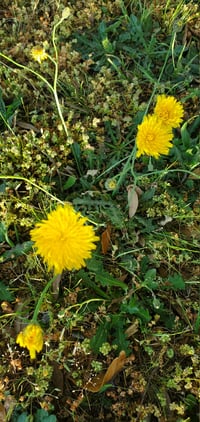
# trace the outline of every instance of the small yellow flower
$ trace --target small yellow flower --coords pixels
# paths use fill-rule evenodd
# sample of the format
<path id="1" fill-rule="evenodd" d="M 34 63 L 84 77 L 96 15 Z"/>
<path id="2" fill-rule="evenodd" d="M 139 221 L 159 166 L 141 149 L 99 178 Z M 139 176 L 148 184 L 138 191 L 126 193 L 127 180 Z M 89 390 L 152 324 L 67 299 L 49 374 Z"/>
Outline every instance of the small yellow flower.
<path id="1" fill-rule="evenodd" d="M 117 186 L 117 183 L 115 179 L 111 178 L 110 178 L 106 180 L 105 184 L 105 188 L 108 190 L 115 190 Z"/>
<path id="2" fill-rule="evenodd" d="M 91 251 L 97 248 L 94 242 L 100 239 L 95 234 L 93 227 L 89 225 L 85 225 L 87 218 L 76 212 L 70 204 L 63 205 L 65 206 L 60 205 L 53 211 L 48 214 L 47 219 L 37 223 L 35 228 L 30 231 L 32 241 L 35 242 L 35 246 L 37 249 L 37 253 L 42 256 L 43 260 L 47 263 L 49 269 L 54 269 L 55 274 L 60 274 L 65 269 L 71 270 L 74 269 L 78 270 L 82 267 L 86 265 L 85 260 L 91 257 Z"/>
<path id="3" fill-rule="evenodd" d="M 163 124 L 172 127 L 170 128 L 175 128 L 179 127 L 183 119 L 184 110 L 182 104 L 178 101 L 172 96 L 167 96 L 163 94 L 163 95 L 158 95 L 156 105 L 154 110 L 154 114 L 161 120 Z"/>
<path id="4" fill-rule="evenodd" d="M 31 49 L 31 55 L 33 59 L 41 64 L 41 62 L 47 59 L 48 55 L 45 51 L 46 50 L 42 47 L 40 46 L 36 46 Z"/>
<path id="5" fill-rule="evenodd" d="M 36 352 L 40 352 L 42 350 L 43 346 L 43 332 L 41 327 L 37 324 L 28 324 L 24 329 L 24 330 L 19 333 L 16 340 L 16 343 L 20 345 L 20 347 L 24 347 L 28 349 L 30 354 L 30 355 L 31 360 L 36 358 Z"/>
<path id="6" fill-rule="evenodd" d="M 136 156 L 139 157 L 143 154 L 157 158 L 159 158 L 159 154 L 168 154 L 169 150 L 172 146 L 171 142 L 173 135 L 171 128 L 165 127 L 159 119 L 154 115 L 149 115 L 144 117 L 143 121 L 138 127 L 138 131 L 136 139 L 137 151 Z"/>

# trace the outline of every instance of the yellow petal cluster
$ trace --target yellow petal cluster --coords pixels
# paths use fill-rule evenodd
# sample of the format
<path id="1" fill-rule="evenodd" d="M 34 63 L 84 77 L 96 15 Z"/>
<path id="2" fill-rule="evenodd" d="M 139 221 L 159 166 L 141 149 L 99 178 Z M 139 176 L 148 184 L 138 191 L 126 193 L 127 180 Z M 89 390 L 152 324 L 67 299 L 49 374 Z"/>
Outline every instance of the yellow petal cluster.
<path id="1" fill-rule="evenodd" d="M 43 332 L 41 327 L 37 324 L 28 324 L 24 329 L 24 330 L 19 333 L 15 342 L 20 345 L 20 347 L 28 348 L 30 355 L 31 360 L 36 358 L 36 352 L 40 352 L 42 350 L 43 346 Z"/>
<path id="2" fill-rule="evenodd" d="M 157 158 L 162 154 L 168 154 L 169 150 L 172 146 L 171 142 L 173 137 L 172 130 L 169 128 L 164 127 L 161 121 L 157 119 L 156 115 L 149 115 L 144 117 L 143 121 L 138 127 L 138 131 L 136 139 L 137 147 L 137 151 L 136 156 L 139 157 L 144 154 Z"/>
<path id="3" fill-rule="evenodd" d="M 46 53 L 44 48 L 40 46 L 36 46 L 31 49 L 31 55 L 33 59 L 41 64 L 42 62 L 43 61 L 47 59 L 48 58 L 48 54 Z"/>
<path id="4" fill-rule="evenodd" d="M 163 124 L 168 126 L 172 128 L 176 128 L 180 127 L 180 125 L 183 119 L 184 110 L 182 104 L 178 101 L 172 96 L 167 96 L 163 94 L 164 95 L 158 95 L 155 108 L 154 107 L 154 112 L 157 117 L 161 120 Z"/>
<path id="5" fill-rule="evenodd" d="M 139 157 L 144 154 L 151 156 L 157 159 L 162 154 L 169 155 L 169 151 L 172 146 L 173 133 L 171 129 L 179 127 L 183 119 L 184 110 L 182 104 L 176 100 L 173 96 L 167 96 L 163 94 L 158 96 L 157 99 L 153 114 L 145 116 L 142 123 L 138 126 L 138 130 L 136 138 L 136 142 L 137 150 L 136 157 Z"/>
<path id="6" fill-rule="evenodd" d="M 35 228 L 30 231 L 31 238 L 34 243 L 38 253 L 47 265 L 49 270 L 53 269 L 55 274 L 60 274 L 64 269 L 71 270 L 77 270 L 86 265 L 85 260 L 91 257 L 91 251 L 96 249 L 95 241 L 100 239 L 95 235 L 94 228 L 90 225 L 84 224 L 87 222 L 87 218 L 83 217 L 80 213 L 76 212 L 70 204 L 65 204 L 64 206 L 60 205 L 53 211 L 48 214 L 47 219 L 36 224 Z"/>

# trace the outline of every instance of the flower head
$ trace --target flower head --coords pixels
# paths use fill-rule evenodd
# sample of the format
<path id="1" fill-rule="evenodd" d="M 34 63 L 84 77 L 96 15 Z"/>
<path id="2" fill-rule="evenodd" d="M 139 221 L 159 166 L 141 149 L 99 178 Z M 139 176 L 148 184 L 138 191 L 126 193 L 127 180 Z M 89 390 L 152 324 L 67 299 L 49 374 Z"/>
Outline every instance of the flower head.
<path id="1" fill-rule="evenodd" d="M 106 180 L 105 185 L 106 189 L 111 191 L 116 189 L 117 185 L 117 183 L 115 179 L 114 178 L 110 178 Z"/>
<path id="2" fill-rule="evenodd" d="M 48 55 L 45 51 L 46 50 L 42 47 L 40 46 L 36 46 L 31 49 L 31 55 L 33 59 L 41 64 L 41 62 L 47 59 Z"/>
<path id="3" fill-rule="evenodd" d="M 40 352 L 42 350 L 43 346 L 43 332 L 41 327 L 37 324 L 28 324 L 24 329 L 24 330 L 19 333 L 16 340 L 16 343 L 20 345 L 20 347 L 24 347 L 28 349 L 30 354 L 30 355 L 31 360 L 36 358 L 36 352 Z"/>
<path id="4" fill-rule="evenodd" d="M 173 136 L 171 128 L 165 127 L 159 119 L 154 115 L 149 115 L 144 117 L 143 121 L 138 127 L 138 131 L 136 139 L 137 151 L 137 158 L 143 154 L 157 158 L 159 158 L 159 154 L 168 154 L 169 150 L 172 146 L 171 139 L 172 141 Z"/>
<path id="5" fill-rule="evenodd" d="M 172 96 L 167 96 L 163 94 L 158 96 L 157 99 L 156 105 L 154 109 L 154 114 L 161 120 L 163 124 L 172 127 L 170 128 L 175 128 L 179 127 L 183 119 L 184 110 L 182 104 L 178 101 Z"/>
<path id="6" fill-rule="evenodd" d="M 49 269 L 54 269 L 55 274 L 59 274 L 65 269 L 71 270 L 76 269 L 77 270 L 86 265 L 85 260 L 91 257 L 91 251 L 97 248 L 94 242 L 100 239 L 95 234 L 93 227 L 89 225 L 85 225 L 87 218 L 83 217 L 80 213 L 76 212 L 70 204 L 63 205 L 65 206 L 60 205 L 53 211 L 48 214 L 47 219 L 37 223 L 35 228 L 31 232 L 31 238 L 35 243 L 37 249 L 37 253 L 42 256 L 43 260 L 47 263 Z"/>

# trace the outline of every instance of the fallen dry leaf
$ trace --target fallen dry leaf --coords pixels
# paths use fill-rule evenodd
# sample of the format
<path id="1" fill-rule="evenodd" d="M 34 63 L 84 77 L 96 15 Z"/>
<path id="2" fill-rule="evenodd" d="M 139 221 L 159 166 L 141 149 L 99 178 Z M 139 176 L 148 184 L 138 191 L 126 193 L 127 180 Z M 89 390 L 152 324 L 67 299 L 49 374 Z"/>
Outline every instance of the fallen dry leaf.
<path id="1" fill-rule="evenodd" d="M 139 201 L 138 200 L 138 193 L 136 191 L 136 187 L 133 185 L 129 185 L 128 187 L 127 185 L 128 198 L 129 214 L 129 218 L 132 218 L 135 214 L 137 210 Z"/>
<path id="2" fill-rule="evenodd" d="M 2 422 L 6 422 L 6 415 L 5 406 L 4 408 L 3 404 L 0 403 L 0 421 Z"/>
<path id="3" fill-rule="evenodd" d="M 99 374 L 88 381 L 84 387 L 84 389 L 85 389 L 92 392 L 97 392 L 114 377 L 122 370 L 125 364 L 126 360 L 126 355 L 124 351 L 121 351 L 118 357 L 113 360 L 109 366 L 105 374 Z"/>
<path id="4" fill-rule="evenodd" d="M 108 225 L 104 232 L 103 232 L 101 236 L 101 240 L 102 254 L 106 254 L 110 246 L 111 240 L 111 227 L 112 226 Z"/>

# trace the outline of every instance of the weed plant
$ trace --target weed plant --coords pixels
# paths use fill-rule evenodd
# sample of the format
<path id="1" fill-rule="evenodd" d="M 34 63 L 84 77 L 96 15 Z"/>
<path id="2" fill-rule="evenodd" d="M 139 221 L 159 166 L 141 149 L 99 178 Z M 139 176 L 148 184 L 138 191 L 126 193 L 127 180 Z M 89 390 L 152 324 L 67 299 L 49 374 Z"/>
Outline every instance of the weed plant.
<path id="1" fill-rule="evenodd" d="M 1 8 L 0 45 L 0 217 L 0 244 L 1 248 L 0 295 L 1 304 L 0 327 L 0 418 L 2 422 L 45 422 L 65 421 L 198 422 L 200 413 L 199 402 L 200 305 L 199 296 L 200 261 L 199 256 L 200 237 L 199 220 L 200 188 L 199 44 L 200 20 L 198 1 L 174 0 L 163 1 L 83 0 L 46 2 L 17 0 L 4 0 Z M 36 253 L 30 234 L 35 225 L 48 217 L 53 210 L 67 203 L 86 218 L 100 240 L 85 266 L 72 270 L 69 264 L 63 267 L 62 276 L 54 273 Z M 172 146 L 165 155 L 144 154 L 137 156 L 136 141 L 140 124 L 154 111 L 158 95 L 175 98 L 184 109 L 183 121 L 173 131 Z M 21 337 L 29 322 L 37 320 L 43 332 L 35 359 L 31 359 L 33 347 Z M 55 252 L 55 259 L 64 255 L 62 239 Z M 77 232 L 75 248 L 78 255 L 82 245 Z M 116 366 L 111 378 L 107 376 L 114 362 Z M 120 359 L 125 353 L 126 359 L 120 367 Z"/>

